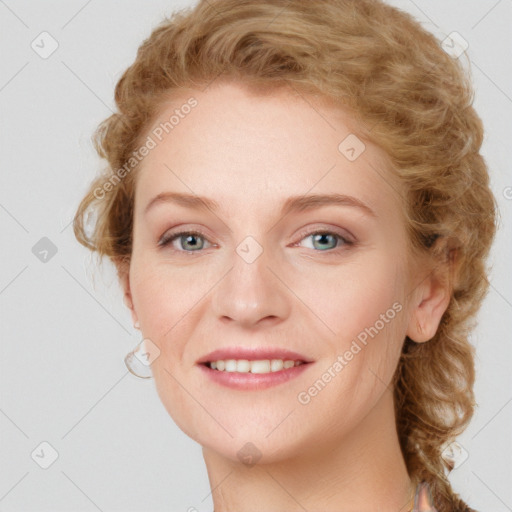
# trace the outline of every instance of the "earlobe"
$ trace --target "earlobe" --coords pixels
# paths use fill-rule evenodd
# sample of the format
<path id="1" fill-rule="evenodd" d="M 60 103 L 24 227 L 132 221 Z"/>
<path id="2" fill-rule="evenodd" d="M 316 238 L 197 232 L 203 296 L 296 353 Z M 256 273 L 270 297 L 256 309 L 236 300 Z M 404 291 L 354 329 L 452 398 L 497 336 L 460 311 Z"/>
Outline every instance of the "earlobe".
<path id="1" fill-rule="evenodd" d="M 140 326 L 137 315 L 134 308 L 133 301 L 129 287 L 129 281 L 127 287 L 128 288 L 124 288 L 124 301 L 126 305 L 129 309 L 131 313 L 132 319 L 133 324 L 136 329 L 140 329 Z"/>
<path id="2" fill-rule="evenodd" d="M 123 292 L 123 299 L 126 306 L 130 311 L 132 317 L 132 321 L 135 328 L 139 330 L 140 325 L 134 306 L 131 292 L 129 274 L 129 269 L 124 267 L 118 267 L 118 276 Z"/>
<path id="3" fill-rule="evenodd" d="M 448 280 L 442 281 L 435 275 L 430 275 L 421 285 L 417 297 L 416 304 L 412 310 L 409 325 L 406 334 L 412 340 L 418 343 L 422 343 L 431 340 L 435 335 L 437 331 L 442 317 L 447 308 L 450 301 L 450 288 Z"/>

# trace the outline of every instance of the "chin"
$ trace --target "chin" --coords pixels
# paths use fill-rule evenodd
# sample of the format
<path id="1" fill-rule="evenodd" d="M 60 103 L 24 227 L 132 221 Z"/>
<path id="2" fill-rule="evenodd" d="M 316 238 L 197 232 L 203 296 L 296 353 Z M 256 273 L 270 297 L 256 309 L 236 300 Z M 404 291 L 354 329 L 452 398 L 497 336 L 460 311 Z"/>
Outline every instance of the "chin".
<path id="1" fill-rule="evenodd" d="M 302 452 L 297 444 L 284 444 L 286 441 L 277 438 L 272 440 L 254 437 L 248 431 L 247 436 L 228 440 L 224 439 L 211 439 L 208 441 L 199 442 L 203 448 L 204 455 L 207 456 L 210 452 L 214 452 L 215 456 L 224 458 L 234 463 L 241 463 L 249 466 L 279 463 L 293 457 Z"/>

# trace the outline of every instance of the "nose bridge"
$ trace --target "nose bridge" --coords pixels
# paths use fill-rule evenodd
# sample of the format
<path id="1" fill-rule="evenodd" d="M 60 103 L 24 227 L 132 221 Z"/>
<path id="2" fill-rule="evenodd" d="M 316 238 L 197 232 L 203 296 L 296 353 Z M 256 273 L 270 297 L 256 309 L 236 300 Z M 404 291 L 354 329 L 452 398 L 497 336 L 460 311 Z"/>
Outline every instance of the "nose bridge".
<path id="1" fill-rule="evenodd" d="M 213 298 L 213 306 L 215 314 L 219 317 L 227 318 L 244 325 L 249 326 L 257 324 L 260 320 L 271 317 L 275 320 L 282 319 L 287 315 L 289 310 L 288 297 L 279 281 L 270 269 L 276 264 L 271 261 L 273 250 L 266 250 L 255 236 L 247 235 L 236 247 L 230 258 L 231 270 L 219 284 Z"/>

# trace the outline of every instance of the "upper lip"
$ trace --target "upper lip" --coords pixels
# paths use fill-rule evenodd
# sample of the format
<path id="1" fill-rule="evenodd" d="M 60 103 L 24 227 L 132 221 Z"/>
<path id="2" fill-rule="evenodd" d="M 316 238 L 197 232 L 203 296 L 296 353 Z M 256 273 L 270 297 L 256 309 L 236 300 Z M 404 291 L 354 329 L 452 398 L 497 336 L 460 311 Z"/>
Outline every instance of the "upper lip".
<path id="1" fill-rule="evenodd" d="M 198 360 L 197 363 L 198 364 L 221 360 L 235 359 L 254 360 L 278 359 L 300 361 L 307 363 L 312 362 L 312 360 L 299 353 L 285 349 L 273 347 L 226 347 L 211 352 Z"/>

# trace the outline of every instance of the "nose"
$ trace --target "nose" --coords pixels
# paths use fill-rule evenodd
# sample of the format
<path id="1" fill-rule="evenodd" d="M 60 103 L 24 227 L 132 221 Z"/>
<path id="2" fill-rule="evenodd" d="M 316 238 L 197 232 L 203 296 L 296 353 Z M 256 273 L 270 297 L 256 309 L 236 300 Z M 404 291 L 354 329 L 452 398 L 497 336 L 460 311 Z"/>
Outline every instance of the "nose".
<path id="1" fill-rule="evenodd" d="M 254 329 L 265 325 L 269 326 L 280 323 L 290 314 L 291 304 L 291 294 L 283 283 L 287 281 L 280 274 L 277 264 L 271 261 L 268 252 L 264 250 L 254 261 L 245 257 L 243 251 L 235 252 L 230 260 L 232 267 L 214 289 L 211 303 L 214 314 L 223 322 L 237 324 L 241 327 Z"/>

